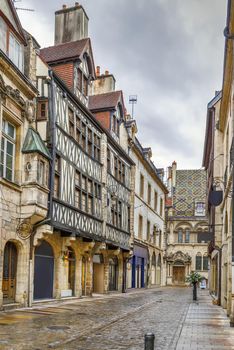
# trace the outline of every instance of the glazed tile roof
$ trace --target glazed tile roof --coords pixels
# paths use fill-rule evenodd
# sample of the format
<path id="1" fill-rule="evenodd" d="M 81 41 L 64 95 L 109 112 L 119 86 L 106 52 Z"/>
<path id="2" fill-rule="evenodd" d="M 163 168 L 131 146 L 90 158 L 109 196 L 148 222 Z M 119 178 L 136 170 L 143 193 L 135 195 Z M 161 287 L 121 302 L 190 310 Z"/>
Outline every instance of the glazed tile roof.
<path id="1" fill-rule="evenodd" d="M 45 48 L 41 49 L 40 51 L 40 55 L 45 62 L 50 63 L 68 59 L 75 59 L 80 57 L 90 39 L 86 38 L 84 39 L 72 42 L 65 43 Z"/>
<path id="2" fill-rule="evenodd" d="M 94 110 L 114 108 L 116 107 L 121 98 L 122 91 L 114 91 L 112 92 L 101 94 L 90 96 L 89 97 L 89 108 L 90 110 Z"/>

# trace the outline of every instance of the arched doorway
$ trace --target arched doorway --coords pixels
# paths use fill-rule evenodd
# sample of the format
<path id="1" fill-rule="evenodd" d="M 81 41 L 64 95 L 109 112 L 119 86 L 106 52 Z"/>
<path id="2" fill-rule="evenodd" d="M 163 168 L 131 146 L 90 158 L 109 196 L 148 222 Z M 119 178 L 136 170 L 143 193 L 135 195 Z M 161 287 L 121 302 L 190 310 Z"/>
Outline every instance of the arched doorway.
<path id="1" fill-rule="evenodd" d="M 151 271 L 151 283 L 154 285 L 156 282 L 156 256 L 154 252 L 152 256 L 152 261 L 151 266 L 152 264 Z"/>
<path id="2" fill-rule="evenodd" d="M 69 288 L 72 292 L 72 295 L 74 295 L 75 291 L 75 260 L 76 262 L 74 250 L 70 247 L 68 247 L 68 290 Z"/>
<path id="3" fill-rule="evenodd" d="M 118 259 L 115 257 L 109 259 L 109 291 L 114 291 L 118 289 Z"/>
<path id="4" fill-rule="evenodd" d="M 3 291 L 3 303 L 13 303 L 15 300 L 16 288 L 16 284 L 17 262 L 17 249 L 14 243 L 10 241 L 6 243 L 4 250 L 4 255 L 3 276 L 3 283 L 2 287 Z"/>
<path id="5" fill-rule="evenodd" d="M 173 265 L 173 283 L 176 285 L 183 285 L 185 282 L 185 266 L 183 262 L 181 261 L 175 261 L 175 263 Z"/>
<path id="6" fill-rule="evenodd" d="M 53 291 L 54 269 L 54 255 L 53 250 L 50 244 L 43 240 L 40 246 L 35 247 L 34 273 L 34 299 L 44 299 L 53 297 Z"/>

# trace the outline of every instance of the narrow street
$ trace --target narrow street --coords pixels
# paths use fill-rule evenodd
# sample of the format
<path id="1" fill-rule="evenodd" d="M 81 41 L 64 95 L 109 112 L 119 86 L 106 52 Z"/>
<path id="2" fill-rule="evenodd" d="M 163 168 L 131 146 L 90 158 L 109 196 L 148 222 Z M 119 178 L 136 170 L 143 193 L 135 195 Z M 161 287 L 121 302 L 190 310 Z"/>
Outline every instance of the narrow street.
<path id="1" fill-rule="evenodd" d="M 199 349 L 234 349 L 234 329 L 230 328 L 224 312 L 221 308 L 213 305 L 207 291 L 198 291 L 199 303 L 191 303 L 191 288 L 167 288 L 154 289 L 130 292 L 126 294 L 115 294 L 103 296 L 98 295 L 93 298 L 86 298 L 35 306 L 31 309 L 22 309 L 0 314 L 0 349 L 5 350 L 16 350 L 20 349 L 29 350 L 56 349 L 117 350 L 121 349 L 144 350 L 144 333 L 149 332 L 155 333 L 155 349 L 174 349 L 178 350 Z"/>

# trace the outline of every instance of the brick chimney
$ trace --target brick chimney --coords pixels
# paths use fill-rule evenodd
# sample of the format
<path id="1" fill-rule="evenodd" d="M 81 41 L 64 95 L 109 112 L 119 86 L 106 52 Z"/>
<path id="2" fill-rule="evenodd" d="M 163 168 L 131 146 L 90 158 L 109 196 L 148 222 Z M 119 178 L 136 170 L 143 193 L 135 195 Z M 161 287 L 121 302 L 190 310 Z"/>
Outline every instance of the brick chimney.
<path id="1" fill-rule="evenodd" d="M 107 69 L 105 72 L 105 74 L 100 74 L 100 66 L 97 66 L 96 69 L 96 78 L 92 86 L 92 90 L 90 94 L 91 95 L 96 95 L 111 92 L 115 91 L 115 83 L 116 81 L 113 75 L 112 74 L 111 75 Z"/>
<path id="2" fill-rule="evenodd" d="M 62 6 L 62 9 L 55 12 L 55 45 L 80 40 L 88 37 L 88 23 L 89 19 L 83 7 L 82 7 L 77 1 L 73 7 L 68 7 L 65 5 Z"/>

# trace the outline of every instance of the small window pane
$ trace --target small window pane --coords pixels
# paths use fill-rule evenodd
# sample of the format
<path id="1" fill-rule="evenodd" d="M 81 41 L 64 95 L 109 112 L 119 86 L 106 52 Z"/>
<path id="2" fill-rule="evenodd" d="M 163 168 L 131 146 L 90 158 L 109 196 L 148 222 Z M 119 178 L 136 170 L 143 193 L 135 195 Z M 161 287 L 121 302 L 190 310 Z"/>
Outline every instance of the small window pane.
<path id="1" fill-rule="evenodd" d="M 196 258 L 196 270 L 201 271 L 202 267 L 202 256 L 197 255 Z"/>

